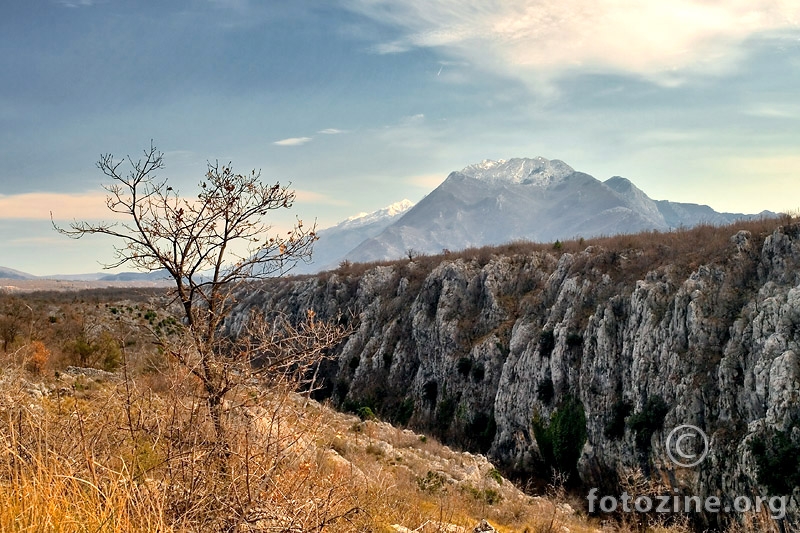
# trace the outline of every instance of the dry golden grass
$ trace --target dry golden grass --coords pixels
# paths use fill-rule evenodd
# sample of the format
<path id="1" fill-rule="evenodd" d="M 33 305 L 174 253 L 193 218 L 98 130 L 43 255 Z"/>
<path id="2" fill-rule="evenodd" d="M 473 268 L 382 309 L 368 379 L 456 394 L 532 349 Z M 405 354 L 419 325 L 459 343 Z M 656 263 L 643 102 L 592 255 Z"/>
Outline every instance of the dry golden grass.
<path id="1" fill-rule="evenodd" d="M 174 368 L 156 378 L 141 376 L 134 380 L 99 382 L 90 377 L 52 379 L 43 387 L 35 376 L 16 364 L 0 369 L 0 531 L 95 532 L 248 532 L 401 532 L 395 525 L 422 532 L 469 532 L 484 517 L 501 532 L 557 532 L 642 531 L 681 533 L 689 530 L 685 524 L 667 526 L 618 523 L 603 524 L 582 514 L 582 503 L 558 488 L 536 498 L 525 494 L 499 475 L 485 458 L 452 450 L 434 440 L 378 421 L 365 421 L 332 410 L 286 389 L 241 388 L 227 407 L 225 442 L 218 442 L 192 379 Z M 761 530 L 753 525 L 738 532 Z"/>
<path id="2" fill-rule="evenodd" d="M 378 422 L 363 422 L 286 391 L 242 390 L 228 407 L 226 443 L 214 442 L 213 431 L 189 378 L 174 371 L 158 390 L 148 387 L 147 380 L 99 383 L 90 377 L 73 379 L 65 376 L 42 387 L 18 366 L 8 366 L 0 374 L 0 531 L 89 531 L 96 532 L 161 531 L 333 531 L 340 532 L 392 531 L 395 524 L 422 531 L 444 531 L 445 525 L 467 532 L 482 518 L 487 518 L 502 531 L 545 531 L 539 525 L 555 515 L 558 523 L 575 520 L 545 499 L 530 498 L 504 480 L 502 487 L 487 471 L 492 466 L 482 458 L 456 452 L 440 444 Z M 426 486 L 422 481 L 428 472 L 442 482 Z M 596 530 L 588 525 L 570 529 L 574 531 Z"/>
<path id="3" fill-rule="evenodd" d="M 429 271 L 443 260 L 453 261 L 459 259 L 486 264 L 495 256 L 529 255 L 543 253 L 559 256 L 565 253 L 580 253 L 591 245 L 611 254 L 627 254 L 625 270 L 629 276 L 639 276 L 662 265 L 675 264 L 680 270 L 695 270 L 699 265 L 717 261 L 728 257 L 731 246 L 730 237 L 741 230 L 750 231 L 759 247 L 766 236 L 779 227 L 797 224 L 797 216 L 784 215 L 776 218 L 760 218 L 739 221 L 725 225 L 702 224 L 691 228 L 679 228 L 669 231 L 648 231 L 632 234 L 570 239 L 553 243 L 540 243 L 528 241 L 517 241 L 503 245 L 472 248 L 430 256 L 424 255 L 416 256 L 413 261 L 419 265 L 422 271 Z M 400 266 L 409 264 L 408 258 L 399 260 L 362 263 L 345 262 L 334 272 L 344 276 L 357 277 L 377 266 Z"/>

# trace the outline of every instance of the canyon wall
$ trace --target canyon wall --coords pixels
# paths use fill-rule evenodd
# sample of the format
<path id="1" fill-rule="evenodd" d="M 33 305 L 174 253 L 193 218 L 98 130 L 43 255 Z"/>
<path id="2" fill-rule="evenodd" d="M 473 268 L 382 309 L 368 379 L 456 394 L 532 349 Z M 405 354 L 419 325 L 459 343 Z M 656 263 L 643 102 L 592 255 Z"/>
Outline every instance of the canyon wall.
<path id="1" fill-rule="evenodd" d="M 535 436 L 565 417 L 567 402 L 577 402 L 585 419 L 585 442 L 575 438 L 578 476 L 585 485 L 617 489 L 619 476 L 636 469 L 683 493 L 731 501 L 738 495 L 772 494 L 775 490 L 795 491 L 791 507 L 796 510 L 798 469 L 796 458 L 778 474 L 765 472 L 800 448 L 800 229 L 793 224 L 762 235 L 735 229 L 725 235 L 724 244 L 706 252 L 699 240 L 697 254 L 677 254 L 667 245 L 616 247 L 589 246 L 570 254 L 561 249 L 525 251 L 523 246 L 431 257 L 366 268 L 351 264 L 315 277 L 271 281 L 243 299 L 228 326 L 235 335 L 252 309 L 301 316 L 311 307 L 322 317 L 347 321 L 356 329 L 323 368 L 324 388 L 317 393 L 345 409 L 369 408 L 382 417 L 432 433 L 456 445 L 485 453 L 509 472 L 525 475 L 541 474 L 553 460 L 553 442 L 544 451 Z M 682 423 L 700 427 L 710 438 L 708 457 L 694 468 L 678 468 L 668 457 L 664 443 L 667 434 Z"/>

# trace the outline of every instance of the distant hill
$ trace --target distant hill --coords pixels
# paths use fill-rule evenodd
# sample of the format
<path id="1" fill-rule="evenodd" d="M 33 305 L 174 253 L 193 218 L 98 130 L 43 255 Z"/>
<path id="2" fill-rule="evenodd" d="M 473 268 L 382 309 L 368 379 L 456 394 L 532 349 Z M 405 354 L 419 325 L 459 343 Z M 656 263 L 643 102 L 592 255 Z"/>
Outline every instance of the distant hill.
<path id="1" fill-rule="evenodd" d="M 164 269 L 150 272 L 125 272 L 116 274 L 106 275 L 98 279 L 101 281 L 163 281 L 171 279 L 169 273 Z"/>
<path id="2" fill-rule="evenodd" d="M 36 279 L 36 276 L 23 272 L 9 268 L 0 266 L 0 278 L 4 279 L 27 280 Z"/>
<path id="3" fill-rule="evenodd" d="M 115 274 L 99 273 L 73 274 L 57 274 L 38 276 L 27 273 L 6 267 L 0 266 L 0 278 L 4 279 L 27 280 L 48 280 L 71 281 L 161 281 L 169 279 L 169 276 L 165 270 L 141 273 L 139 272 L 124 272 Z"/>
<path id="4" fill-rule="evenodd" d="M 58 274 L 41 276 L 40 278 L 51 280 L 68 281 L 96 281 L 100 280 L 108 274 L 105 273 L 89 273 L 85 274 Z"/>

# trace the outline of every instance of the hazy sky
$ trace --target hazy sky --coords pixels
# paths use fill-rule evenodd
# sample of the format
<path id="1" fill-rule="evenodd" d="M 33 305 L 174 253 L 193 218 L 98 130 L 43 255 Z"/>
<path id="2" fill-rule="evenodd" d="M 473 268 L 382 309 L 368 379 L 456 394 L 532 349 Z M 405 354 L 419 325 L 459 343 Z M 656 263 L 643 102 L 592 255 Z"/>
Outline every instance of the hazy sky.
<path id="1" fill-rule="evenodd" d="M 602 180 L 617 174 L 631 179 L 652 198 L 704 203 L 718 210 L 741 212 L 800 209 L 800 3 L 796 0 L 336 0 L 326 1 L 278 0 L 33 0 L 3 3 L 0 28 L 0 265 L 36 274 L 93 272 L 112 257 L 108 240 L 70 241 L 51 230 L 49 211 L 58 219 L 103 217 L 102 175 L 94 166 L 101 153 L 136 156 L 153 141 L 165 154 L 165 177 L 190 196 L 210 160 L 232 161 L 235 170 L 260 169 L 266 181 L 290 182 L 300 193 L 293 214 L 327 227 L 357 212 L 374 210 L 406 197 L 416 202 L 453 171 L 484 159 L 542 156 L 563 161 Z"/>

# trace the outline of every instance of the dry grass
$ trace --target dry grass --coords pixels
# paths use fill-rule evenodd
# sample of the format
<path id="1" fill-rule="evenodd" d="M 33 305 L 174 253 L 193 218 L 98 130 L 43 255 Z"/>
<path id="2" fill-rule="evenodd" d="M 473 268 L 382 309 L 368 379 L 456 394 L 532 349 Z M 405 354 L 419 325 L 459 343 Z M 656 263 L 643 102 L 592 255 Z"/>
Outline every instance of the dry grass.
<path id="1" fill-rule="evenodd" d="M 394 523 L 418 531 L 469 531 L 482 518 L 487 518 L 502 531 L 545 531 L 542 525 L 553 516 L 576 532 L 597 530 L 543 498 L 530 498 L 501 478 L 484 458 L 456 452 L 430 439 L 377 422 L 362 422 L 285 390 L 264 391 L 253 387 L 243 390 L 228 407 L 226 442 L 214 442 L 214 432 L 190 379 L 174 371 L 160 382 L 160 391 L 149 386 L 146 379 L 100 383 L 91 378 L 61 378 L 43 386 L 18 366 L 7 366 L 0 375 L 0 531 L 78 531 L 107 532 L 148 531 L 339 531 L 343 532 L 394 531 Z M 441 483 L 424 484 L 426 475 Z"/>
<path id="2" fill-rule="evenodd" d="M 89 377 L 51 379 L 45 383 L 16 363 L 0 370 L 0 531 L 173 532 L 205 531 L 248 532 L 394 532 L 396 525 L 420 532 L 469 532 L 484 517 L 501 532 L 559 532 L 642 531 L 681 533 L 689 530 L 686 524 L 601 523 L 582 514 L 582 503 L 556 487 L 542 496 L 530 497 L 501 477 L 484 457 L 452 450 L 432 439 L 376 421 L 362 421 L 280 388 L 266 390 L 253 386 L 242 388 L 227 407 L 225 442 L 215 442 L 214 431 L 192 379 L 174 368 L 157 377 L 101 382 Z M 756 522 L 735 532 L 764 530 Z"/>
<path id="3" fill-rule="evenodd" d="M 708 224 L 703 224 L 690 228 L 679 228 L 669 231 L 645 231 L 639 233 L 597 237 L 588 239 L 577 238 L 551 243 L 539 243 L 528 241 L 517 241 L 503 245 L 472 248 L 430 256 L 424 255 L 416 256 L 413 261 L 421 266 L 423 270 L 427 270 L 445 260 L 451 261 L 461 259 L 485 265 L 495 256 L 529 255 L 543 253 L 559 256 L 565 253 L 580 253 L 590 246 L 597 247 L 608 253 L 621 253 L 637 251 L 635 263 L 653 269 L 660 265 L 678 262 L 683 267 L 694 270 L 698 265 L 726 258 L 731 247 L 730 236 L 741 230 L 750 231 L 758 244 L 777 228 L 797 223 L 797 216 L 785 215 L 777 218 L 757 218 L 719 226 Z M 409 264 L 408 258 L 399 260 L 358 263 L 344 262 L 337 270 L 331 271 L 342 275 L 356 277 L 377 266 L 399 266 Z M 633 272 L 630 262 L 626 266 L 626 270 Z M 311 276 L 297 276 L 298 279 Z"/>

